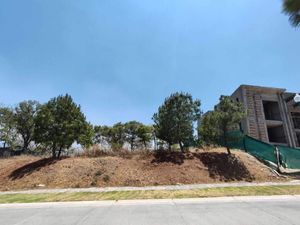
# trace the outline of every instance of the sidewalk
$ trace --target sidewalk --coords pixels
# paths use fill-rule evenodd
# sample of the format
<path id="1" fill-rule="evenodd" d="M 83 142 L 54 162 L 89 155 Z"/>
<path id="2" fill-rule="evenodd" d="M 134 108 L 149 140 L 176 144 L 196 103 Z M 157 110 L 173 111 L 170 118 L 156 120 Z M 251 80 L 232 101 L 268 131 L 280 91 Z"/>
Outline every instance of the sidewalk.
<path id="1" fill-rule="evenodd" d="M 287 182 L 269 182 L 257 183 L 255 182 L 251 183 L 247 182 L 231 183 L 221 183 L 203 184 L 181 185 L 159 186 L 136 187 L 122 187 L 92 188 L 83 188 L 51 189 L 37 189 L 33 190 L 15 191 L 8 191 L 0 192 L 0 195 L 9 194 L 29 194 L 52 193 L 68 193 L 89 192 L 93 193 L 100 192 L 125 191 L 129 191 L 158 190 L 181 190 L 202 189 L 211 188 L 234 187 L 241 187 L 264 186 L 273 186 L 300 185 L 300 180 L 294 180 Z"/>
<path id="2" fill-rule="evenodd" d="M 0 204 L 0 209 L 20 209 L 41 208 L 60 207 L 58 208 L 81 207 L 88 207 L 109 206 L 113 206 L 120 205 L 124 206 L 141 205 L 165 205 L 188 204 L 216 203 L 242 203 L 249 202 L 247 203 L 256 202 L 266 202 L 291 201 L 295 202 L 296 201 L 300 202 L 300 195 L 278 195 L 274 196 L 236 196 L 218 197 L 196 198 L 170 199 L 153 199 L 125 200 L 121 200 L 89 201 L 83 201 L 61 202 L 53 202 L 31 203 L 18 203 Z"/>

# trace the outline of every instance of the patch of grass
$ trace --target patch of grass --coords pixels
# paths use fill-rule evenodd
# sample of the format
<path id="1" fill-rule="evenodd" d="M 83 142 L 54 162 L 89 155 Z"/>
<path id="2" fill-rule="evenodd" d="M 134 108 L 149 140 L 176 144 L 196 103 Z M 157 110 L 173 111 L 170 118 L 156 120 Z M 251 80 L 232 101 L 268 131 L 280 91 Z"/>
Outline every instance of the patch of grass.
<path id="1" fill-rule="evenodd" d="M 53 202 L 76 201 L 85 201 L 108 200 L 119 200 L 142 199 L 164 199 L 187 198 L 217 197 L 226 196 L 257 196 L 280 195 L 291 195 L 300 194 L 300 186 L 260 186 L 256 187 L 235 187 L 213 188 L 202 189 L 186 190 L 178 190 L 168 191 L 164 190 L 144 191 L 118 191 L 95 193 L 88 192 L 70 193 L 24 194 L 8 194 L 0 195 L 0 203 L 21 203 L 44 202 Z"/>

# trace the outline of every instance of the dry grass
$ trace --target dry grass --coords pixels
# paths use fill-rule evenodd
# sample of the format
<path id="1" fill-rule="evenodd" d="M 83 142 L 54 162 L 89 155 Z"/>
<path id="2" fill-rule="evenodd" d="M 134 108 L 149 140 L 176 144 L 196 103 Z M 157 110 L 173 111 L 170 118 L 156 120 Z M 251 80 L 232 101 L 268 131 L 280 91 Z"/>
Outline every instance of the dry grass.
<path id="1" fill-rule="evenodd" d="M 284 180 L 274 174 L 266 167 L 253 157 L 241 151 L 233 151 L 235 157 L 228 157 L 225 149 L 221 149 L 202 150 L 183 154 L 179 152 L 174 152 L 138 153 L 127 156 L 77 157 L 64 158 L 60 160 L 55 160 L 29 156 L 22 156 L 6 159 L 0 159 L 0 190 L 18 190 L 39 188 L 41 186 L 44 188 L 72 188 L 120 186 L 147 186 L 162 185 L 185 184 L 227 182 L 250 181 L 279 181 Z"/>
<path id="2" fill-rule="evenodd" d="M 275 186 L 263 187 L 259 186 L 257 187 L 236 187 L 214 188 L 187 190 L 165 191 L 160 190 L 152 191 L 120 191 L 96 193 L 89 193 L 83 192 L 79 193 L 37 194 L 14 194 L 0 195 L 0 203 L 20 203 L 43 202 L 55 202 L 78 201 L 86 201 L 109 200 L 119 200 L 142 199 L 167 199 L 190 198 L 216 197 L 227 196 L 257 196 L 280 195 L 293 195 L 300 194 L 300 186 Z"/>

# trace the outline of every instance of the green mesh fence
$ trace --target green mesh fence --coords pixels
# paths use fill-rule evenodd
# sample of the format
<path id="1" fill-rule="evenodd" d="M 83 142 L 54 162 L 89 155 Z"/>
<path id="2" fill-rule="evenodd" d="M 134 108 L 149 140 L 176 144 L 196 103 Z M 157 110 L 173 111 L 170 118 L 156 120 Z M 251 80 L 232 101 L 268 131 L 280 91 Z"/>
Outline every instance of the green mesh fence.
<path id="1" fill-rule="evenodd" d="M 226 136 L 227 138 L 227 145 L 229 148 L 236 149 L 244 149 L 244 135 L 241 131 L 237 130 L 238 131 L 233 131 L 227 132 Z M 220 137 L 219 140 L 219 144 L 222 146 L 226 146 L 225 142 L 223 137 Z"/>
<path id="2" fill-rule="evenodd" d="M 276 150 L 274 146 L 250 137 L 249 136 L 245 136 L 244 139 L 245 148 L 244 149 L 249 153 L 259 158 L 260 159 L 271 162 L 275 164 L 277 164 Z"/>
<path id="3" fill-rule="evenodd" d="M 277 146 L 279 150 L 280 154 L 281 163 L 283 167 L 290 169 L 300 169 L 300 150 L 298 149 L 287 147 L 281 146 Z"/>
<path id="4" fill-rule="evenodd" d="M 262 160 L 270 162 L 277 165 L 276 146 L 266 143 L 246 135 L 244 135 L 239 131 L 232 131 L 227 133 L 227 144 L 229 148 L 236 149 L 240 149 L 244 150 L 250 154 Z M 283 167 L 290 169 L 300 169 L 300 149 L 293 148 L 281 146 L 277 146 L 279 153 L 280 157 L 279 162 Z M 221 146 L 225 146 L 224 140 L 220 139 Z"/>

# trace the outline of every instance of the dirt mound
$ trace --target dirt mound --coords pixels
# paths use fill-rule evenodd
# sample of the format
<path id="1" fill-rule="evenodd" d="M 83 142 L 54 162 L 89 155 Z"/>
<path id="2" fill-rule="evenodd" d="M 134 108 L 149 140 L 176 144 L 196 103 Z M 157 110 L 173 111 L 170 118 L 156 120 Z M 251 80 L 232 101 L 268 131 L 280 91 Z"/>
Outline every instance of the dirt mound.
<path id="1" fill-rule="evenodd" d="M 29 156 L 22 156 L 6 159 L 0 159 L 0 190 L 14 190 L 40 188 L 68 188 L 91 187 L 124 186 L 143 186 L 183 184 L 208 183 L 242 181 L 278 181 L 283 180 L 274 174 L 266 167 L 254 158 L 244 152 L 236 151 L 230 158 L 224 149 L 214 149 L 207 151 L 201 150 L 197 152 L 187 153 L 183 154 L 179 152 L 156 152 L 147 156 L 137 154 L 130 158 L 111 157 L 89 158 L 72 157 L 59 160 L 48 159 Z"/>

